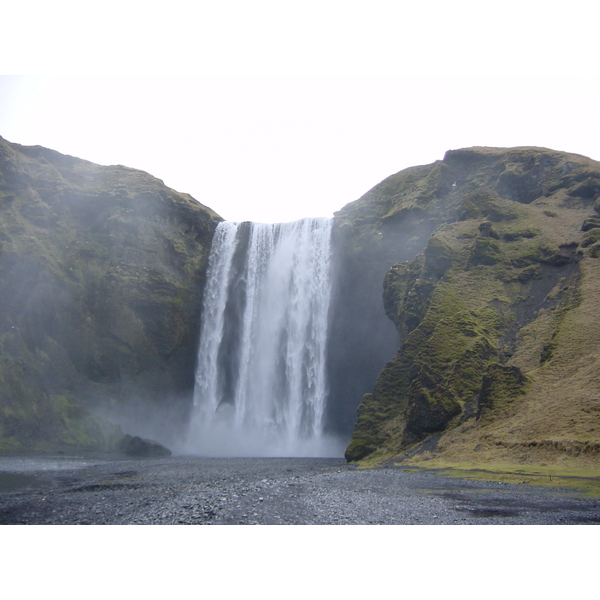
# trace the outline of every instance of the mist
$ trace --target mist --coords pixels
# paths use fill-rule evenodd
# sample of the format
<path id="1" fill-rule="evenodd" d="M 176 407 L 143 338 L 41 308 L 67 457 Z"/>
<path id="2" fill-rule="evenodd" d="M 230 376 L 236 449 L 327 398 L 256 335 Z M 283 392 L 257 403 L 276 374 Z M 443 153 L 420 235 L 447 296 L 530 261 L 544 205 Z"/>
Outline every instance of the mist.
<path id="1" fill-rule="evenodd" d="M 23 147 L 0 139 L 0 170 L 3 198 L 0 208 L 0 349 L 3 357 L 0 394 L 4 433 L 9 448 L 26 442 L 32 448 L 57 444 L 89 447 L 101 445 L 105 427 L 93 419 L 99 406 L 114 414 L 118 405 L 127 428 L 129 407 L 139 405 L 143 396 L 148 406 L 170 407 L 173 415 L 181 413 L 182 398 L 193 393 L 195 362 L 206 257 L 216 221 L 199 203 L 166 187 L 161 181 L 145 173 L 123 167 L 103 167 L 39 147 Z M 137 426 L 152 430 L 153 415 Z"/>
<path id="2" fill-rule="evenodd" d="M 379 231 L 365 238 L 359 229 L 344 225 L 346 210 L 352 210 L 350 206 L 336 215 L 337 222 L 333 230 L 332 286 L 332 300 L 327 354 L 329 386 L 329 396 L 327 408 L 327 430 L 349 438 L 356 421 L 356 409 L 364 394 L 372 392 L 376 380 L 386 363 L 397 353 L 401 340 L 394 324 L 385 314 L 382 296 L 385 273 L 396 263 L 412 260 L 415 256 L 424 250 L 434 225 L 422 221 L 419 215 L 405 215 L 400 222 L 389 222 Z"/>

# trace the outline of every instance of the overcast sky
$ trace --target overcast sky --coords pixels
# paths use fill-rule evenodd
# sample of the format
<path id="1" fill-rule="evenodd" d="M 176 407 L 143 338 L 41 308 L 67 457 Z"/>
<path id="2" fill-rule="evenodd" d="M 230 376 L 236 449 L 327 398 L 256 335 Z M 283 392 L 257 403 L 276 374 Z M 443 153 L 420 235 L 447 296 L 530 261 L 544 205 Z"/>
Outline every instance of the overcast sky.
<path id="1" fill-rule="evenodd" d="M 122 164 L 149 172 L 180 192 L 187 192 L 228 220 L 286 221 L 308 216 L 329 216 L 391 174 L 410 166 L 441 160 L 446 150 L 477 145 L 502 146 L 532 145 L 579 153 L 600 161 L 600 63 L 594 3 L 587 1 L 424 2 L 246 1 L 144 3 L 123 1 L 98 4 L 75 2 L 32 3 L 25 1 L 3 9 L 5 30 L 0 41 L 0 68 L 4 74 L 36 73 L 28 76 L 0 78 L 0 135 L 10 141 L 28 145 L 40 145 L 102 164 Z"/>
<path id="2" fill-rule="evenodd" d="M 283 221 L 309 216 L 328 216 L 402 168 L 440 160 L 448 149 L 477 145 L 496 146 L 536 145 L 583 154 L 600 161 L 600 82 L 597 1 L 587 0 L 554 1 L 376 0 L 209 0 L 154 2 L 147 1 L 15 0 L 2 3 L 0 74 L 35 74 L 27 78 L 0 77 L 0 135 L 15 143 L 44 146 L 102 164 L 122 164 L 150 172 L 178 191 L 189 193 L 228 220 Z M 62 564 L 48 560 L 56 546 L 52 537 L 47 545 L 26 546 L 49 550 L 35 567 L 50 582 L 63 575 Z M 166 579 L 161 591 L 181 580 L 181 572 L 196 572 L 198 552 L 169 553 L 177 558 L 177 577 Z M 331 536 L 323 545 L 330 554 L 323 577 L 345 567 L 347 544 L 331 547 Z M 439 541 L 439 530 L 422 546 L 423 530 L 402 531 L 420 556 Z M 299 562 L 286 529 L 287 545 L 271 574 Z M 264 564 L 251 560 L 257 553 L 253 536 L 243 561 L 241 583 L 247 583 L 243 562 L 259 574 Z M 483 556 L 496 558 L 515 538 L 487 545 L 487 529 Z M 69 577 L 96 563 L 88 547 Z M 214 557 L 240 544 L 217 546 L 214 535 L 206 546 Z M 428 576 L 421 563 L 403 555 L 409 571 Z M 486 568 L 475 559 L 475 582 L 485 585 Z M 532 556 L 534 569 L 545 566 L 544 541 L 541 556 Z M 147 583 L 156 586 L 155 578 L 135 579 L 136 592 Z M 305 548 L 315 548 L 313 530 L 305 537 Z M 369 547 L 384 548 L 381 538 L 369 539 Z M 208 568 L 229 577 L 213 560 Z M 462 544 L 453 533 L 446 548 Z M 153 530 L 148 548 L 155 549 L 157 535 Z M 374 566 L 382 572 L 380 552 Z M 565 530 L 552 534 L 553 545 Z M 17 563 L 30 571 L 31 561 Z"/>

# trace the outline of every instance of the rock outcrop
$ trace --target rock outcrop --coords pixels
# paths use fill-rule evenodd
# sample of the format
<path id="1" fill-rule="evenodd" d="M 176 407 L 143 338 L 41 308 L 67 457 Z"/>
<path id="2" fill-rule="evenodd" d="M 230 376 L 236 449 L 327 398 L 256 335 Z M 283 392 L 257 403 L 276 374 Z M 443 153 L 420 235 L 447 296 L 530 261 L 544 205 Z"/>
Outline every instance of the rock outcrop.
<path id="1" fill-rule="evenodd" d="M 600 367 L 600 326 L 594 316 L 600 308 L 600 223 L 596 214 L 600 193 L 600 164 L 585 157 L 538 148 L 475 148 L 451 151 L 434 164 L 408 169 L 387 179 L 337 214 L 338 225 L 368 248 L 405 245 L 383 279 L 383 307 L 400 334 L 401 348 L 382 370 L 371 393 L 365 395 L 359 407 L 357 422 L 345 456 L 349 461 L 399 456 L 422 443 L 427 459 L 436 456 L 455 461 L 511 455 L 512 460 L 527 460 L 529 448 L 572 447 L 571 440 L 595 448 L 600 440 L 600 383 L 595 375 Z"/>
<path id="2" fill-rule="evenodd" d="M 163 420 L 184 420 L 193 384 L 195 355 L 200 322 L 201 298 L 212 235 L 220 217 L 188 195 L 177 193 L 149 174 L 122 166 L 101 166 L 37 146 L 25 147 L 0 139 L 0 449 L 41 449 L 58 445 L 97 448 L 118 438 L 118 433 L 93 415 L 99 412 L 149 416 L 153 412 Z"/>
<path id="3" fill-rule="evenodd" d="M 172 454 L 170 450 L 161 444 L 152 440 L 145 439 L 138 436 L 132 436 L 127 434 L 122 437 L 117 446 L 117 449 L 124 454 L 134 457 L 147 458 L 155 458 L 168 457 Z"/>

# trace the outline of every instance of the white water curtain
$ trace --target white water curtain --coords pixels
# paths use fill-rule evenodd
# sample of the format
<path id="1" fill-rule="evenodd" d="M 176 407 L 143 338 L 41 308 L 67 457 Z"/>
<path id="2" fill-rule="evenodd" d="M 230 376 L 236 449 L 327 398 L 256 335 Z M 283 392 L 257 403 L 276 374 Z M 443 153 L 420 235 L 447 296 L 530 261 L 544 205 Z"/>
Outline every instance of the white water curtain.
<path id="1" fill-rule="evenodd" d="M 331 292 L 331 219 L 304 219 L 286 224 L 220 223 L 215 234 L 209 261 L 197 366 L 193 416 L 188 437 L 188 451 L 207 455 L 253 456 L 301 456 L 338 455 L 322 432 L 327 394 L 326 363 L 328 316 Z"/>

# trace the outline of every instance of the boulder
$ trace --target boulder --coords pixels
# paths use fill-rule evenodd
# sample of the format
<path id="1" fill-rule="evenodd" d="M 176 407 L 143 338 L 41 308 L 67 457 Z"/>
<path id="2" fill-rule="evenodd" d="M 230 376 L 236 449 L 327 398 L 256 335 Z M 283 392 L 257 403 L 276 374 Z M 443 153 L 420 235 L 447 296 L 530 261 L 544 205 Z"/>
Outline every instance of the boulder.
<path id="1" fill-rule="evenodd" d="M 171 451 L 161 444 L 152 440 L 145 439 L 138 436 L 132 436 L 126 433 L 123 437 L 118 446 L 119 451 L 129 456 L 140 457 L 166 457 L 171 456 Z"/>

